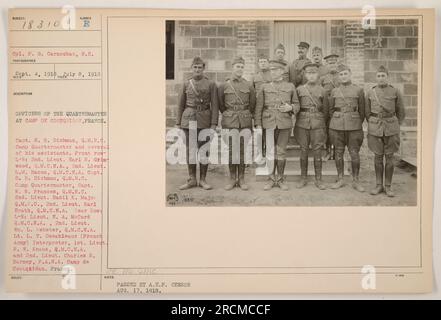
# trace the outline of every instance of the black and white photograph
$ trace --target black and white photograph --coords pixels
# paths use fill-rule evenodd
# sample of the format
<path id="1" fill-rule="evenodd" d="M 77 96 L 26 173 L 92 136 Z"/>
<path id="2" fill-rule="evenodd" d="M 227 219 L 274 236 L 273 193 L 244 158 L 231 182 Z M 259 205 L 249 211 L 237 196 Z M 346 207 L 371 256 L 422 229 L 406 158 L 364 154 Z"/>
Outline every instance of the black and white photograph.
<path id="1" fill-rule="evenodd" d="M 397 17 L 396 19 L 350 20 L 166 20 L 166 201 L 168 206 L 417 206 L 417 196 L 419 91 L 419 20 Z"/>

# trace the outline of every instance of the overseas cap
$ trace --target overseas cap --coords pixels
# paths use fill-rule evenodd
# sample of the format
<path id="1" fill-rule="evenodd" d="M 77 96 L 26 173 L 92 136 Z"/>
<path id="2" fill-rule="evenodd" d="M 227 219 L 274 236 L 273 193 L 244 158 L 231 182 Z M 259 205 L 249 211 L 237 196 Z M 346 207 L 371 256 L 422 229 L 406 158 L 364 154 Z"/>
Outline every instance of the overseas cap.
<path id="1" fill-rule="evenodd" d="M 298 45 L 298 47 L 302 47 L 308 49 L 309 49 L 310 45 L 306 42 L 300 42 Z"/>

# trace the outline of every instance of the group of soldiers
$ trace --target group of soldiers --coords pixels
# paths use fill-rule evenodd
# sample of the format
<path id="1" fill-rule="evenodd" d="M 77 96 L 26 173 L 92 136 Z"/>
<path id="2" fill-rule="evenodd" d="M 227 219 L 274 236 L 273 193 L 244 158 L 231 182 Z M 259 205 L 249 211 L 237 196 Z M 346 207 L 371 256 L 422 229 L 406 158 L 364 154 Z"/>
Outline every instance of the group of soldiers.
<path id="1" fill-rule="evenodd" d="M 379 67 L 376 74 L 376 85 L 365 93 L 363 89 L 351 82 L 351 69 L 346 65 L 338 63 L 339 55 L 331 54 L 323 57 L 321 48 L 313 47 L 310 60 L 307 56 L 310 45 L 301 41 L 298 45 L 298 58 L 291 63 L 285 60 L 285 48 L 281 43 L 275 48 L 273 60 L 263 55 L 258 58 L 259 70 L 250 82 L 243 78 L 245 62 L 241 56 L 232 60 L 232 74 L 226 81 L 218 86 L 204 75 L 205 63 L 200 57 L 194 57 L 192 64 L 192 77 L 185 82 L 180 93 L 176 125 L 185 132 L 187 150 L 189 146 L 189 121 L 197 121 L 197 131 L 207 128 L 215 129 L 218 125 L 219 112 L 223 113 L 221 127 L 230 130 L 263 129 L 263 137 L 272 137 L 274 143 L 265 142 L 268 147 L 265 153 L 272 169 L 263 190 L 269 190 L 276 186 L 283 190 L 289 190 L 284 174 L 288 141 L 293 129 L 295 138 L 301 149 L 300 159 L 301 179 L 296 187 L 301 188 L 307 186 L 308 155 L 311 150 L 314 159 L 315 185 L 319 190 L 327 189 L 322 180 L 322 150 L 326 149 L 329 157 L 335 161 L 338 180 L 330 187 L 335 190 L 344 186 L 344 152 L 347 147 L 351 159 L 352 187 L 359 192 L 366 191 L 359 181 L 360 163 L 359 151 L 364 139 L 362 124 L 366 118 L 368 125 L 368 147 L 375 154 L 374 163 L 376 178 L 376 186 L 370 191 L 373 196 L 383 192 L 390 197 L 394 196 L 391 186 L 394 168 L 393 155 L 398 151 L 400 142 L 400 126 L 405 116 L 402 96 L 398 89 L 388 83 L 388 70 L 383 66 Z M 224 189 L 231 190 L 237 186 L 243 190 L 249 189 L 245 179 L 244 145 L 241 140 L 239 161 L 232 161 L 231 146 L 230 144 L 229 166 L 230 179 Z M 179 188 L 183 190 L 199 186 L 205 190 L 213 189 L 206 181 L 208 164 L 200 164 L 200 177 L 198 182 L 196 176 L 196 164 L 188 162 L 189 180 Z M 206 142 L 197 142 L 199 147 Z M 270 131 L 271 135 L 264 133 Z"/>

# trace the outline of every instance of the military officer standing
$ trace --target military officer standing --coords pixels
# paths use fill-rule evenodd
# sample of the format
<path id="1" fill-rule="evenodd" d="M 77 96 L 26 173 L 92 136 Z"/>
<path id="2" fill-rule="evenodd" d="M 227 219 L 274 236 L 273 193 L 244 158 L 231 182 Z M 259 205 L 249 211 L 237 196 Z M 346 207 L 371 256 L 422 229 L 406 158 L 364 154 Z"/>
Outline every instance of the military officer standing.
<path id="1" fill-rule="evenodd" d="M 388 197 L 393 197 L 394 193 L 391 188 L 392 180 L 394 169 L 393 157 L 395 152 L 399 151 L 400 139 L 400 125 L 403 121 L 405 117 L 405 111 L 402 96 L 399 90 L 388 83 L 388 71 L 384 66 L 380 66 L 377 71 L 376 75 L 377 85 L 367 92 L 366 99 L 366 116 L 368 120 L 368 148 L 375 154 L 374 163 L 376 178 L 376 186 L 371 192 L 372 195 L 376 195 L 384 191 Z M 383 188 L 383 174 L 384 172 L 385 182 Z M 384 158 L 386 158 L 386 162 L 384 166 Z"/>
<path id="2" fill-rule="evenodd" d="M 219 104 L 219 109 L 222 114 L 222 129 L 235 129 L 239 131 L 246 129 L 252 130 L 252 119 L 255 107 L 256 99 L 256 95 L 253 84 L 242 77 L 244 70 L 245 62 L 242 57 L 236 57 L 232 63 L 232 76 L 218 87 Z M 226 190 L 230 190 L 237 186 L 244 190 L 249 189 L 244 179 L 245 169 L 245 159 L 244 152 L 245 146 L 248 142 L 241 139 L 239 135 L 235 136 L 233 134 L 232 139 L 236 137 L 240 140 L 238 145 L 240 146 L 238 161 L 234 159 L 233 152 L 233 143 L 227 142 L 229 149 L 229 166 L 230 180 L 225 187 Z M 229 141 L 230 136 L 227 136 Z"/>
<path id="3" fill-rule="evenodd" d="M 269 68 L 269 60 L 267 56 L 261 55 L 258 59 L 258 66 L 259 70 L 253 77 L 252 82 L 257 94 L 260 89 L 263 83 L 270 82 L 271 82 L 271 74 Z"/>
<path id="4" fill-rule="evenodd" d="M 290 73 L 288 62 L 285 58 L 286 51 L 284 45 L 280 43 L 276 46 L 276 47 L 274 51 L 274 60 L 276 60 L 284 64 L 283 75 L 283 80 L 285 81 L 289 81 L 289 71 Z"/>
<path id="5" fill-rule="evenodd" d="M 187 153 L 187 158 L 189 178 L 187 182 L 178 188 L 184 190 L 198 186 L 206 190 L 213 189 L 206 181 L 206 176 L 208 168 L 208 164 L 200 163 L 200 176 L 199 185 L 196 178 L 197 163 L 196 156 L 199 148 L 207 142 L 197 140 L 197 148 L 191 148 L 192 144 L 189 140 L 191 122 L 196 122 L 198 137 L 200 130 L 208 128 L 215 129 L 217 125 L 219 113 L 217 89 L 215 82 L 210 80 L 204 75 L 205 63 L 200 57 L 195 57 L 192 62 L 191 68 L 192 72 L 192 77 L 185 82 L 179 95 L 176 126 L 184 130 Z"/>
<path id="6" fill-rule="evenodd" d="M 331 91 L 329 99 L 330 116 L 329 133 L 331 142 L 335 147 L 335 160 L 338 177 L 337 181 L 331 188 L 336 189 L 340 188 L 345 185 L 343 181 L 344 167 L 344 155 L 345 147 L 347 147 L 351 158 L 352 172 L 353 181 L 352 184 L 353 188 L 360 192 L 364 192 L 364 187 L 359 183 L 360 160 L 359 152 L 363 141 L 364 135 L 362 128 L 362 124 L 365 117 L 364 96 L 363 89 L 351 83 L 351 71 L 349 67 L 344 65 L 339 65 L 337 69 L 341 85 Z"/>
<path id="7" fill-rule="evenodd" d="M 269 67 L 269 59 L 268 57 L 264 55 L 260 55 L 258 59 L 258 66 L 259 70 L 253 77 L 253 81 L 252 81 L 255 89 L 256 95 L 260 90 L 263 84 L 263 83 L 267 83 L 272 81 L 271 77 L 271 73 Z M 263 130 L 262 133 L 262 155 L 265 156 L 266 148 L 265 134 L 265 130 Z"/>
<path id="8" fill-rule="evenodd" d="M 295 85 L 295 87 L 297 87 L 302 84 L 306 83 L 306 79 L 303 76 L 302 70 L 304 65 L 311 62 L 311 60 L 307 58 L 307 54 L 310 46 L 307 42 L 300 42 L 298 45 L 298 59 L 294 60 L 290 66 L 289 67 L 289 81 Z"/>
<path id="9" fill-rule="evenodd" d="M 330 95 L 331 91 L 335 88 L 339 86 L 339 82 L 337 68 L 337 64 L 339 56 L 336 54 L 331 54 L 324 57 L 326 64 L 326 73 L 320 77 L 320 82 L 323 87 L 328 95 Z M 327 159 L 334 160 L 335 158 L 335 149 L 330 140 L 329 133 L 328 135 L 326 145 L 327 156 L 326 154 Z M 329 128 L 329 123 L 327 123 L 327 127 Z"/>
<path id="10" fill-rule="evenodd" d="M 307 83 L 297 88 L 297 93 L 300 103 L 300 111 L 297 116 L 297 119 L 294 130 L 294 135 L 301 148 L 300 164 L 301 168 L 301 180 L 297 187 L 302 188 L 307 185 L 308 157 L 309 146 L 311 145 L 314 157 L 315 180 L 315 184 L 318 189 L 323 190 L 326 188 L 322 181 L 322 161 L 321 154 L 326 142 L 327 132 L 327 119 L 329 114 L 328 101 L 328 97 L 323 87 L 319 85 L 319 65 L 312 63 L 308 63 L 303 68 Z"/>
<path id="11" fill-rule="evenodd" d="M 300 108 L 296 90 L 293 84 L 283 80 L 283 75 L 286 65 L 283 61 L 273 60 L 270 63 L 272 82 L 263 84 L 261 89 L 257 95 L 255 118 L 254 116 L 256 128 L 260 129 L 263 127 L 267 132 L 267 153 L 266 151 L 267 163 L 271 163 L 272 172 L 269 180 L 265 185 L 264 190 L 270 190 L 273 186 L 278 186 L 283 190 L 288 190 L 284 177 L 284 171 L 286 163 L 286 149 L 293 125 L 292 122 L 292 114 L 296 114 Z M 271 136 L 273 141 L 268 141 Z"/>

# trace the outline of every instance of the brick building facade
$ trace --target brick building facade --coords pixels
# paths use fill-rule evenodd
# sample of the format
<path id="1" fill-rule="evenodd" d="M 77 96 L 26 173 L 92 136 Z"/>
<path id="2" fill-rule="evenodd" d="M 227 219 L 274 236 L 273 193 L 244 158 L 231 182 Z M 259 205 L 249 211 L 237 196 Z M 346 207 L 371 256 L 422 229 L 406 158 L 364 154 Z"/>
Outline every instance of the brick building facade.
<path id="1" fill-rule="evenodd" d="M 290 46 L 284 43 L 287 48 L 287 57 L 290 61 L 297 56 L 295 46 L 298 40 L 304 40 L 323 47 L 325 55 L 332 52 L 340 55 L 340 61 L 349 65 L 352 70 L 354 83 L 368 89 L 372 86 L 375 80 L 375 72 L 379 65 L 384 65 L 389 68 L 391 83 L 403 93 L 407 116 L 402 128 L 402 140 L 401 157 L 414 164 L 416 163 L 416 136 L 418 96 L 418 20 L 410 19 L 397 19 L 393 20 L 376 20 L 376 29 L 363 29 L 360 20 L 327 20 L 310 22 L 311 28 L 306 21 L 298 25 L 284 21 L 282 26 L 278 21 L 260 20 L 235 21 L 229 20 L 176 21 L 172 24 L 174 44 L 174 78 L 166 80 L 166 90 L 167 126 L 173 126 L 175 121 L 178 91 L 184 79 L 190 75 L 190 67 L 193 56 L 200 56 L 207 62 L 206 73 L 209 78 L 219 83 L 229 75 L 231 70 L 231 59 L 239 54 L 246 60 L 245 77 L 249 78 L 257 69 L 257 57 L 261 54 L 272 56 L 273 49 L 281 39 L 292 39 Z"/>

